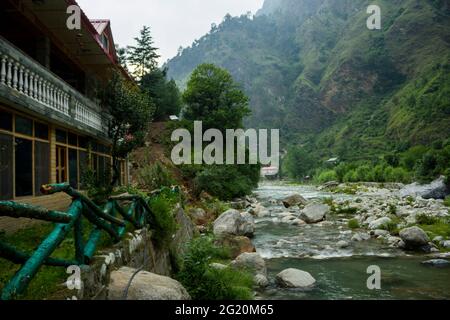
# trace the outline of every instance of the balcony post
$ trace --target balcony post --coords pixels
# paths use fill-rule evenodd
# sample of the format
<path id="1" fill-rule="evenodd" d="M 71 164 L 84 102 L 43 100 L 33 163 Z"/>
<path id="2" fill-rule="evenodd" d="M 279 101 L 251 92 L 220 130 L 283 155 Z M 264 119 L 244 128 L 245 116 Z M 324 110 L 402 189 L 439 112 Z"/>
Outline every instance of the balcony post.
<path id="1" fill-rule="evenodd" d="M 5 84 L 6 80 L 6 63 L 7 59 L 5 55 L 2 55 L 1 60 L 0 80 L 1 85 L 2 84 Z"/>

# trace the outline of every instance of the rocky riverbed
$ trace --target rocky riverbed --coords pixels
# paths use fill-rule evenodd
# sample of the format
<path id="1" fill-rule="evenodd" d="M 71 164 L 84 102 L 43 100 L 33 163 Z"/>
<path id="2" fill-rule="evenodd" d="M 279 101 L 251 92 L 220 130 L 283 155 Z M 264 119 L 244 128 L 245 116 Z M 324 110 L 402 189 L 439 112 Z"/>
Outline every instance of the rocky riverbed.
<path id="1" fill-rule="evenodd" d="M 241 237 L 251 236 L 256 253 L 248 253 L 245 259 L 247 267 L 255 260 L 259 271 L 255 273 L 261 284 L 257 294 L 258 298 L 282 299 L 450 299 L 449 237 L 449 208 L 445 206 L 442 200 L 424 199 L 418 194 L 404 195 L 404 186 L 367 184 L 353 185 L 330 185 L 320 188 L 313 186 L 300 186 L 271 182 L 261 184 L 254 196 L 232 203 L 239 210 L 233 214 L 227 213 L 228 220 L 223 218 L 215 223 L 215 230 L 225 230 L 224 224 L 235 225 L 226 231 Z M 368 270 L 371 265 L 381 268 L 381 290 L 371 290 L 367 288 Z M 264 270 L 258 257 L 264 258 Z"/>

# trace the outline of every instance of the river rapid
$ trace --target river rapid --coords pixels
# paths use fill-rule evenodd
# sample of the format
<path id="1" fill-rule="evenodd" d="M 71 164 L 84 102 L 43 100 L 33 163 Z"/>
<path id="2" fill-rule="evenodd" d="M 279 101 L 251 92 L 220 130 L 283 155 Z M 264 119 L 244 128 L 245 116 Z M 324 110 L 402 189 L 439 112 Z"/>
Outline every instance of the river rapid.
<path id="1" fill-rule="evenodd" d="M 266 260 L 268 275 L 271 283 L 268 288 L 258 294 L 259 299 L 435 299 L 450 299 L 450 268 L 441 268 L 426 266 L 420 262 L 431 259 L 424 254 L 415 254 L 391 247 L 379 240 L 373 239 L 359 242 L 351 241 L 353 233 L 347 226 L 347 218 L 328 216 L 327 221 L 318 224 L 294 226 L 280 222 L 284 212 L 288 211 L 281 205 L 280 200 L 294 193 L 298 193 L 308 200 L 318 200 L 331 197 L 345 199 L 353 196 L 341 194 L 335 194 L 319 191 L 313 186 L 291 185 L 279 182 L 263 182 L 255 192 L 257 200 L 270 211 L 270 217 L 256 218 L 256 229 L 253 241 L 258 253 Z M 284 289 L 277 286 L 274 280 L 277 274 L 287 268 L 295 268 L 309 272 L 317 281 L 315 288 L 305 290 Z M 367 272 L 368 266 L 378 266 L 381 270 L 381 290 L 369 290 L 366 282 L 370 276 Z M 336 244 L 342 240 L 351 244 L 346 248 L 339 248 Z"/>

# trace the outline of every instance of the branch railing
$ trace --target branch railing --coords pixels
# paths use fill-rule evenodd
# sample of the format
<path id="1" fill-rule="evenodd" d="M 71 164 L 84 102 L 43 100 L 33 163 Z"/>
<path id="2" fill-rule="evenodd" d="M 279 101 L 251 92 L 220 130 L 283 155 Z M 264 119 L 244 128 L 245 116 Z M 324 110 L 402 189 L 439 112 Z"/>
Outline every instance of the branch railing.
<path id="1" fill-rule="evenodd" d="M 22 266 L 4 287 L 1 293 L 0 300 L 8 300 L 15 299 L 18 295 L 22 295 L 42 265 L 64 267 L 89 264 L 95 252 L 101 237 L 102 232 L 106 232 L 114 242 L 119 242 L 126 232 L 127 225 L 131 224 L 134 228 L 139 229 L 154 225 L 154 216 L 148 204 L 148 200 L 140 196 L 127 194 L 109 197 L 103 209 L 98 206 L 86 196 L 72 188 L 66 183 L 61 184 L 45 185 L 40 189 L 42 193 L 48 195 L 63 192 L 72 197 L 72 202 L 67 212 L 54 211 L 39 207 L 8 201 L 0 201 L 0 216 L 6 216 L 16 218 L 29 218 L 56 223 L 55 228 L 31 255 L 26 253 L 0 240 L 0 257 Z M 71 231 L 74 232 L 75 259 L 72 261 L 50 257 Z M 82 217 L 89 221 L 94 227 L 89 236 L 87 241 L 84 242 Z M 122 201 L 130 204 L 128 210 L 121 206 Z"/>

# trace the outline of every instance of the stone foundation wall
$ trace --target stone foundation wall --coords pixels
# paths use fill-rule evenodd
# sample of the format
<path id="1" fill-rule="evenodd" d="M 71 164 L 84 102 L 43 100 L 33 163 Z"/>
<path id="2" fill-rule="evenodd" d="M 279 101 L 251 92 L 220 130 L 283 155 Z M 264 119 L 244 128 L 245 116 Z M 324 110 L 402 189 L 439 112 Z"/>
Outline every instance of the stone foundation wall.
<path id="1" fill-rule="evenodd" d="M 72 293 L 80 300 L 88 300 L 93 299 L 102 300 L 108 298 L 108 287 L 111 272 L 125 266 L 139 269 L 142 267 L 146 271 L 161 275 L 168 276 L 172 275 L 171 251 L 180 254 L 184 245 L 193 237 L 195 228 L 191 221 L 180 207 L 177 207 L 175 212 L 177 222 L 179 226 L 177 231 L 174 235 L 170 244 L 162 248 L 157 247 L 152 241 L 151 236 L 151 231 L 144 229 L 135 231 L 126 235 L 124 239 L 110 249 L 98 252 L 89 266 L 83 267 L 81 271 L 82 289 Z"/>

